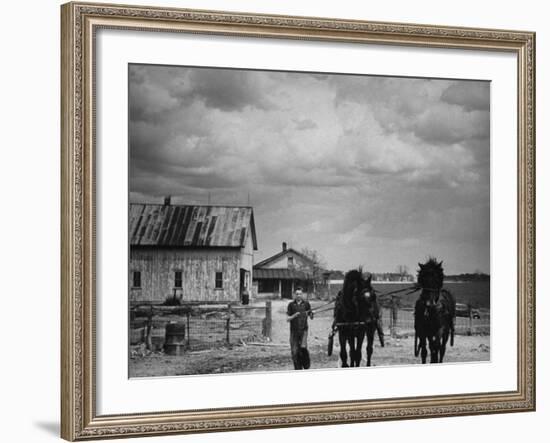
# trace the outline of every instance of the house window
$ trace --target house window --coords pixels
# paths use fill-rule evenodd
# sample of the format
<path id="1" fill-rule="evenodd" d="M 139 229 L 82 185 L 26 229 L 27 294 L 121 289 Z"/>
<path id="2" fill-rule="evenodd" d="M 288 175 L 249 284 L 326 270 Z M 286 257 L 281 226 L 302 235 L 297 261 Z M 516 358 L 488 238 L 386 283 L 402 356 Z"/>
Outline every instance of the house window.
<path id="1" fill-rule="evenodd" d="M 133 271 L 132 282 L 132 287 L 135 288 L 141 288 L 141 272 L 139 271 Z"/>
<path id="2" fill-rule="evenodd" d="M 261 293 L 274 293 L 278 292 L 278 281 L 276 280 L 270 280 L 260 279 L 262 280 L 258 280 L 258 292 Z"/>
<path id="3" fill-rule="evenodd" d="M 294 266 L 294 257 L 288 257 L 288 267 L 291 268 Z"/>
<path id="4" fill-rule="evenodd" d="M 222 289 L 223 287 L 223 273 L 221 272 L 216 272 L 215 277 L 215 288 L 218 289 Z"/>
<path id="5" fill-rule="evenodd" d="M 182 288 L 182 271 L 175 271 L 174 276 L 174 287 L 177 288 Z"/>

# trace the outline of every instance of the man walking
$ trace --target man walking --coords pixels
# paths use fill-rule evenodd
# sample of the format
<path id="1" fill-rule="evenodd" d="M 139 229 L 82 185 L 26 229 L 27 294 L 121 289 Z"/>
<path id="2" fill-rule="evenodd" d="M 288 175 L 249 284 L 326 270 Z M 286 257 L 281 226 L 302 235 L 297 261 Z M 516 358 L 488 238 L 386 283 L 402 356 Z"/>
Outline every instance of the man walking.
<path id="1" fill-rule="evenodd" d="M 296 370 L 305 369 L 309 369 L 310 363 L 309 354 L 307 348 L 308 322 L 308 317 L 313 319 L 313 313 L 309 302 L 303 299 L 303 294 L 302 290 L 299 286 L 295 292 L 293 301 L 288 304 L 287 311 L 287 320 L 290 324 L 290 344 L 293 363 Z"/>

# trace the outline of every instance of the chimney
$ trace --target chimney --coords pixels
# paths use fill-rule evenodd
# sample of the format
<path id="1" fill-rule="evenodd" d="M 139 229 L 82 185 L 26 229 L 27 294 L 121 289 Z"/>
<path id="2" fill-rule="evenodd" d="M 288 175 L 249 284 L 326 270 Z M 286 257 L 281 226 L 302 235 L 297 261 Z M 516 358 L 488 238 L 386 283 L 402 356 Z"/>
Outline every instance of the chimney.
<path id="1" fill-rule="evenodd" d="M 165 206 L 169 206 L 171 203 L 171 196 L 165 196 L 164 199 L 164 204 Z"/>
<path id="2" fill-rule="evenodd" d="M 288 243 L 284 242 L 282 244 L 282 250 L 284 253 L 287 249 L 287 244 Z"/>

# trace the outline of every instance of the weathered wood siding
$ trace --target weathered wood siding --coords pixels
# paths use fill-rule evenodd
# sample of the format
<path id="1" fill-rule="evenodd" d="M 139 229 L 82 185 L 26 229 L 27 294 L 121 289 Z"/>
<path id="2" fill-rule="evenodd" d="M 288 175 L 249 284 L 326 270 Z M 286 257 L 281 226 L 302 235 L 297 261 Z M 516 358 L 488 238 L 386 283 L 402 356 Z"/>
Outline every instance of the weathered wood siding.
<path id="1" fill-rule="evenodd" d="M 249 230 L 244 248 L 241 249 L 240 260 L 240 268 L 248 271 L 248 279 L 245 283 L 245 287 L 249 292 L 250 297 L 254 298 L 255 294 L 252 287 L 253 275 L 253 250 L 254 252 L 252 237 Z"/>
<path id="2" fill-rule="evenodd" d="M 241 249 L 241 268 L 245 269 L 252 274 L 253 262 L 253 254 L 254 250 L 253 248 L 253 244 L 250 232 L 248 232 L 246 240 L 245 247 Z"/>
<path id="3" fill-rule="evenodd" d="M 201 249 L 180 249 L 140 248 L 132 247 L 130 253 L 129 284 L 131 301 L 162 302 L 168 297 L 173 295 L 175 288 L 177 296 L 181 295 L 182 301 L 240 301 L 239 284 L 242 252 L 240 248 L 230 249 L 207 248 Z M 141 271 L 141 288 L 132 288 L 132 282 L 133 271 Z M 216 272 L 223 272 L 223 289 L 215 289 L 215 278 Z M 175 287 L 175 271 L 182 271 L 182 288 Z"/>

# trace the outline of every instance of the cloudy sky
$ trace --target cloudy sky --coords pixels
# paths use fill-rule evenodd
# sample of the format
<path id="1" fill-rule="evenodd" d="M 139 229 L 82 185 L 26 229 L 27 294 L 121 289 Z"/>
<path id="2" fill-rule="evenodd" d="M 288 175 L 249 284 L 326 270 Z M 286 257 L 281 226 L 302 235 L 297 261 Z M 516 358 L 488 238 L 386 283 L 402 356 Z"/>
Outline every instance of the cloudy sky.
<path id="1" fill-rule="evenodd" d="M 161 202 L 164 195 L 172 195 L 174 203 L 207 204 L 209 197 L 212 204 L 245 205 L 249 199 L 254 209 L 259 247 L 257 262 L 279 251 L 283 240 L 296 249 L 307 247 L 319 251 L 331 268 L 345 270 L 361 265 L 374 272 L 391 271 L 403 263 L 412 271 L 431 254 L 444 261 L 446 273 L 489 271 L 490 187 L 490 84 L 486 82 L 342 75 L 131 65 L 129 69 L 130 198 L 132 202 Z"/>

